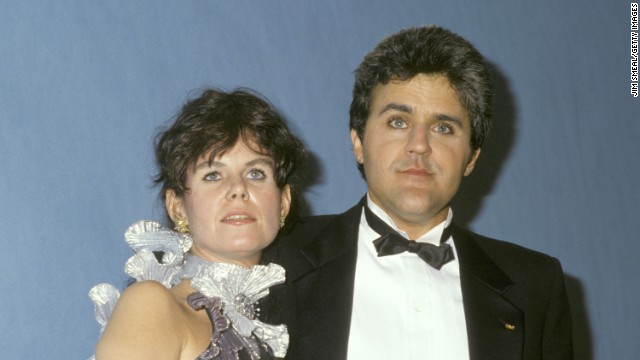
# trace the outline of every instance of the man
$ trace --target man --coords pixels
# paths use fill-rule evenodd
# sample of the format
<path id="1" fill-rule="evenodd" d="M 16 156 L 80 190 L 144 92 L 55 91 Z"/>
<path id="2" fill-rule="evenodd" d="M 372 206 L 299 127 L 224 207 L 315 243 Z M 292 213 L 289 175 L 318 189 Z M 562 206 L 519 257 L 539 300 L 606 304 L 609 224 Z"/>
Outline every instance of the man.
<path id="1" fill-rule="evenodd" d="M 301 220 L 279 245 L 280 262 L 287 270 L 287 287 L 280 305 L 286 315 L 291 337 L 288 359 L 356 360 L 387 359 L 572 359 L 570 315 L 563 284 L 562 268 L 556 259 L 521 247 L 468 232 L 452 223 L 453 213 L 449 205 L 463 178 L 473 171 L 489 126 L 492 94 L 488 70 L 482 57 L 472 45 L 457 35 L 438 27 L 430 26 L 407 29 L 383 40 L 363 61 L 357 70 L 350 113 L 350 127 L 354 155 L 369 189 L 360 203 L 341 215 L 323 216 Z"/>

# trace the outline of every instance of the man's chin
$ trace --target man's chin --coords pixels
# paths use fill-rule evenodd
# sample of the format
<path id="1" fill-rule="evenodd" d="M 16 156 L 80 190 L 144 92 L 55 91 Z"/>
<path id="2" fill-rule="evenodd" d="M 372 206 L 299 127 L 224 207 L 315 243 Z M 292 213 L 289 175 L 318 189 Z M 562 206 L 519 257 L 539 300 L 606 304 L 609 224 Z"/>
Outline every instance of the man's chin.
<path id="1" fill-rule="evenodd" d="M 395 210 L 395 215 L 402 218 L 406 221 L 414 223 L 422 223 L 429 222 L 434 218 L 441 216 L 444 212 L 444 217 L 446 218 L 447 205 L 438 205 L 434 202 L 426 201 L 423 194 L 421 198 L 420 195 L 406 197 L 398 198 L 402 200 L 396 202 L 397 206 Z"/>

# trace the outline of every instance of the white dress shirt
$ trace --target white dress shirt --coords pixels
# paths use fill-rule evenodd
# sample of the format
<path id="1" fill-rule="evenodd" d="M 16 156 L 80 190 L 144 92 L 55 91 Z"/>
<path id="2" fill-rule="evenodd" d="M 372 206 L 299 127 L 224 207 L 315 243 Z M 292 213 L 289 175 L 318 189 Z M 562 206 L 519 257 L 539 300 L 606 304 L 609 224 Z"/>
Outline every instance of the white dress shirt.
<path id="1" fill-rule="evenodd" d="M 445 241 L 453 247 L 455 259 L 437 270 L 427 264 L 415 254 L 407 252 L 391 256 L 378 257 L 372 241 L 380 236 L 368 226 L 363 212 L 360 222 L 358 240 L 358 250 L 354 288 L 354 297 L 348 351 L 348 360 L 399 359 L 403 360 L 424 359 L 469 360 L 466 326 L 460 282 L 459 264 L 454 244 L 451 238 Z M 438 244 L 444 228 L 450 224 L 453 212 L 449 209 L 447 219 L 416 240 Z M 408 237 L 406 233 L 398 229 L 388 215 L 367 198 L 369 209 L 402 235 Z"/>

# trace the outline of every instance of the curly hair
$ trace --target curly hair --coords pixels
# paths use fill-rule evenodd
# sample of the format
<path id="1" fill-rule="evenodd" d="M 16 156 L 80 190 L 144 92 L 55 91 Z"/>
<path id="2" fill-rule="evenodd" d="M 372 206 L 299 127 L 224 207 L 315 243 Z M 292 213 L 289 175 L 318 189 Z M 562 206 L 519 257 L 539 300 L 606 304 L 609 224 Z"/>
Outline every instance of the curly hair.
<path id="1" fill-rule="evenodd" d="M 253 149 L 273 158 L 275 169 L 275 180 L 278 187 L 282 190 L 287 184 L 292 185 L 293 176 L 304 164 L 307 154 L 302 142 L 291 134 L 286 124 L 280 115 L 266 100 L 252 90 L 244 88 L 228 92 L 206 88 L 198 98 L 189 101 L 184 105 L 171 126 L 156 136 L 155 147 L 156 163 L 158 172 L 154 179 L 154 184 L 162 186 L 160 194 L 164 200 L 167 189 L 171 189 L 180 197 L 186 190 L 187 170 L 203 155 L 209 153 L 209 161 L 213 162 L 216 157 L 222 155 L 233 147 L 239 139 L 258 148 Z M 289 219 L 294 215 L 290 212 Z"/>

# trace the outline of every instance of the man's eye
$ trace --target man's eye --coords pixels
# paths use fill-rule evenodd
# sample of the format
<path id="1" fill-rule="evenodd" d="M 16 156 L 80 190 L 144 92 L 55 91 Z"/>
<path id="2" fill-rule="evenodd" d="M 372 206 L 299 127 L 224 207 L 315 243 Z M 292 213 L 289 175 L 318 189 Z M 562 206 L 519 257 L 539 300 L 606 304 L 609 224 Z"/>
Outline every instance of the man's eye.
<path id="1" fill-rule="evenodd" d="M 448 134 L 452 134 L 454 131 L 454 130 L 450 125 L 446 124 L 439 124 L 435 126 L 435 131 L 438 133 Z"/>
<path id="2" fill-rule="evenodd" d="M 406 121 L 401 118 L 392 118 L 389 122 L 388 124 L 392 127 L 394 128 L 398 128 L 398 129 L 407 127 Z"/>
<path id="3" fill-rule="evenodd" d="M 205 175 L 203 179 L 206 181 L 217 181 L 221 179 L 221 175 L 219 172 L 215 171 L 216 172 L 212 172 Z"/>
<path id="4" fill-rule="evenodd" d="M 247 175 L 250 179 L 257 180 L 261 180 L 267 177 L 264 171 L 260 169 L 251 169 L 248 173 L 248 175 Z"/>

